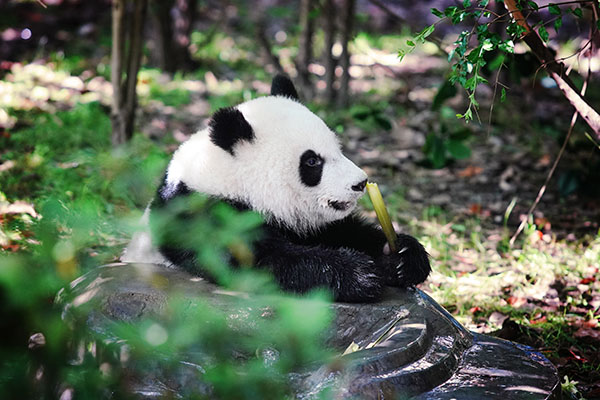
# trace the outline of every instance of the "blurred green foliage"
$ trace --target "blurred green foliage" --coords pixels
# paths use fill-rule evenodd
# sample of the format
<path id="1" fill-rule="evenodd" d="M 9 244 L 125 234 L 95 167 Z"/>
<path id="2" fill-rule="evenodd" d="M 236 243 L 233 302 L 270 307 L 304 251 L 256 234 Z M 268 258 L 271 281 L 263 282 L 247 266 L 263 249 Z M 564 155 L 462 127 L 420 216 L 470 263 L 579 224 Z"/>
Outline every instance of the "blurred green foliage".
<path id="1" fill-rule="evenodd" d="M 471 131 L 465 126 L 456 120 L 453 110 L 448 107 L 442 107 L 440 111 L 440 120 L 438 128 L 427 135 L 425 143 L 423 147 L 423 151 L 426 156 L 427 162 L 434 168 L 441 168 L 447 164 L 450 160 L 459 160 L 469 158 L 471 154 L 471 150 L 466 143 L 471 136 Z"/>
<path id="2" fill-rule="evenodd" d="M 330 356 L 321 345 L 324 331 L 331 321 L 327 297 L 320 293 L 299 298 L 282 294 L 267 274 L 244 268 L 232 273 L 227 262 L 228 247 L 233 243 L 248 243 L 261 219 L 253 213 L 239 213 L 232 208 L 195 198 L 196 203 L 179 205 L 193 208 L 200 216 L 191 227 L 196 240 L 188 241 L 226 289 L 257 293 L 253 297 L 240 299 L 235 307 L 250 311 L 246 318 L 231 319 L 227 312 L 198 298 L 192 307 L 189 300 L 174 295 L 168 306 L 168 318 L 153 317 L 130 323 L 116 323 L 103 333 L 90 330 L 86 323 L 93 303 L 63 309 L 71 297 L 69 282 L 89 270 L 115 258 L 130 235 L 141 210 L 152 196 L 168 157 L 161 147 L 139 134 L 125 146 L 111 150 L 109 117 L 99 103 L 88 103 L 54 114 L 31 114 L 25 127 L 14 130 L 10 136 L 1 138 L 3 147 L 2 160 L 15 163 L 9 173 L 0 173 L 0 202 L 11 203 L 19 200 L 31 202 L 40 217 L 4 214 L 3 235 L 11 234 L 20 252 L 0 251 L 0 328 L 5 334 L 0 346 L 0 392 L 3 398 L 57 398 L 66 393 L 85 399 L 132 397 L 127 384 L 129 377 L 173 369 L 183 358 L 199 366 L 194 379 L 198 386 L 184 388 L 182 395 L 187 398 L 261 399 L 289 397 L 293 391 L 288 374 Z M 270 309 L 269 318 L 262 317 L 266 309 Z"/>

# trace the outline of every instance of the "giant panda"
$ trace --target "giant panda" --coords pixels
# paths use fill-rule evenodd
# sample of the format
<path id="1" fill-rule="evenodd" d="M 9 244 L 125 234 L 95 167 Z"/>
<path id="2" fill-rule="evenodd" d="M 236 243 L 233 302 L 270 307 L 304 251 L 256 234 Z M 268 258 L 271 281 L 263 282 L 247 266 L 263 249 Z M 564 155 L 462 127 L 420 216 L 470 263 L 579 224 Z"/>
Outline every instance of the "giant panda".
<path id="1" fill-rule="evenodd" d="M 151 227 L 153 216 L 176 201 L 180 201 L 197 192 L 241 210 L 253 210 L 263 217 L 262 233 L 252 242 L 254 267 L 269 270 L 283 290 L 302 294 L 314 288 L 325 288 L 331 291 L 336 301 L 347 302 L 367 302 L 379 299 L 385 285 L 407 287 L 423 282 L 431 271 L 427 252 L 415 238 L 404 234 L 397 235 L 399 252 L 390 255 L 385 236 L 378 227 L 360 217 L 356 211 L 357 201 L 364 193 L 368 175 L 343 155 L 336 136 L 321 119 L 300 103 L 296 90 L 288 77 L 279 74 L 272 80 L 271 95 L 254 99 L 230 108 L 222 108 L 215 112 L 205 129 L 193 135 L 175 151 L 154 199 L 146 211 Z M 134 240 L 122 257 L 122 261 L 150 261 L 177 266 L 210 279 L 210 274 L 202 269 L 196 252 L 177 243 L 160 241 L 161 233 L 156 231 Z"/>

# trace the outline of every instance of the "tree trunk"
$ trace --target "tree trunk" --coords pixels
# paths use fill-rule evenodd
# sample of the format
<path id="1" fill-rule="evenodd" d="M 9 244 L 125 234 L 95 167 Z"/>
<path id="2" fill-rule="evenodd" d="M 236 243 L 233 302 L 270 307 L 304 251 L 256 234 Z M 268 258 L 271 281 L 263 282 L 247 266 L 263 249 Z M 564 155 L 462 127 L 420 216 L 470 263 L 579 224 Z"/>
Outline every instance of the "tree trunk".
<path id="1" fill-rule="evenodd" d="M 113 89 L 113 96 L 111 109 L 112 133 L 112 142 L 115 146 L 125 142 L 127 138 L 122 107 L 123 101 L 123 87 L 122 82 L 123 64 L 123 60 L 125 44 L 124 25 L 125 15 L 125 0 L 113 0 L 112 19 L 112 40 L 111 63 L 111 81 Z"/>
<path id="2" fill-rule="evenodd" d="M 111 68 L 111 78 L 113 89 L 113 100 L 111 110 L 111 117 L 113 130 L 112 143 L 116 146 L 124 143 L 132 137 L 133 133 L 135 113 L 137 102 L 136 86 L 137 82 L 137 75 L 140 67 L 143 43 L 143 32 L 147 6 L 147 0 L 134 0 L 133 5 L 133 10 L 128 14 L 126 0 L 113 0 L 113 38 Z M 126 40 L 129 44 L 126 65 L 123 65 Z M 126 73 L 125 82 L 123 82 L 123 75 L 124 69 Z M 130 28 L 125 32 L 125 22 Z"/>
<path id="3" fill-rule="evenodd" d="M 160 0 L 152 3 L 150 7 L 153 22 L 156 26 L 157 35 L 156 36 L 156 51 L 154 58 L 158 64 L 159 68 L 168 72 L 174 72 L 176 67 L 176 61 L 175 48 L 173 45 L 173 35 L 172 22 L 170 12 L 173 5 L 173 0 Z"/>
<path id="4" fill-rule="evenodd" d="M 299 39 L 299 45 L 297 61 L 298 79 L 301 91 L 305 100 L 310 100 L 313 96 L 313 89 L 310 78 L 308 67 L 312 57 L 312 42 L 314 27 L 313 19 L 311 15 L 314 8 L 313 5 L 313 0 L 301 0 L 300 5 L 300 15 L 299 22 L 301 27 L 301 31 Z"/>
<path id="5" fill-rule="evenodd" d="M 153 22 L 156 26 L 157 33 L 156 38 L 157 45 L 153 53 L 153 58 L 160 68 L 165 71 L 171 73 L 184 69 L 188 70 L 193 68 L 195 64 L 190 55 L 189 51 L 190 37 L 191 31 L 196 14 L 197 0 L 162 0 L 152 2 L 150 8 Z"/>
<path id="6" fill-rule="evenodd" d="M 338 106 L 345 107 L 349 104 L 349 86 L 350 76 L 349 72 L 350 64 L 350 56 L 348 48 L 348 43 L 352 37 L 355 8 L 355 0 L 345 0 L 344 4 L 341 11 L 342 24 L 341 31 L 341 37 L 342 51 L 340 63 L 342 69 L 342 73 L 340 83 L 340 89 L 338 99 Z"/>
<path id="7" fill-rule="evenodd" d="M 281 65 L 279 58 L 273 53 L 271 43 L 267 34 L 267 5 L 263 2 L 255 2 L 258 4 L 249 3 L 249 12 L 251 20 L 254 24 L 255 28 L 255 34 L 264 56 L 267 60 L 275 69 L 279 73 L 285 73 Z"/>
<path id="8" fill-rule="evenodd" d="M 335 11 L 333 0 L 325 0 L 323 7 L 324 39 L 325 43 L 324 54 L 325 76 L 326 89 L 325 90 L 325 98 L 328 103 L 332 104 L 335 98 L 335 91 L 334 87 L 335 77 L 335 70 L 337 63 L 332 53 L 332 49 L 335 41 L 336 24 Z"/>

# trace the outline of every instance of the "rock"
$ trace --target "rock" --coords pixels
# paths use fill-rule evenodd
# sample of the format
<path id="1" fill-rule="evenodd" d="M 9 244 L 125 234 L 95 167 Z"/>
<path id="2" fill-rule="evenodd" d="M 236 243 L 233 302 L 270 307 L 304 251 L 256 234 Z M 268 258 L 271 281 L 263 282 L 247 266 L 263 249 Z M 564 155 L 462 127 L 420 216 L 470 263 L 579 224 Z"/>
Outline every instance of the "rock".
<path id="1" fill-rule="evenodd" d="M 340 368 L 332 370 L 330 365 L 292 374 L 289 378 L 296 390 L 296 397 L 302 399 L 316 399 L 323 390 L 330 390 L 331 399 L 392 399 L 409 397 L 420 399 L 482 398 L 547 399 L 561 393 L 556 369 L 544 356 L 530 348 L 499 339 L 469 332 L 438 304 L 418 289 L 388 288 L 382 301 L 369 304 L 332 303 L 334 322 L 325 343 L 341 355 L 352 344 L 357 351 L 341 356 Z M 212 284 L 177 270 L 153 264 L 118 263 L 98 268 L 72 282 L 68 299 L 64 292 L 58 295 L 68 317 L 73 309 L 84 305 L 93 311 L 85 317 L 89 328 L 103 333 L 113 321 L 131 322 L 146 315 L 158 321 L 169 318 L 167 304 L 170 294 L 182 295 L 191 302 L 201 299 L 227 312 L 239 313 L 231 299 L 248 294 L 227 292 Z M 183 353 L 179 366 L 163 366 L 158 362 L 147 375 L 131 379 L 130 389 L 138 398 L 179 397 L 192 390 L 199 395 L 210 397 L 210 388 L 196 378 L 195 371 L 203 367 L 187 360 Z M 264 348 L 260 352 L 267 361 L 278 357 L 278 349 Z"/>
<path id="2" fill-rule="evenodd" d="M 412 187 L 408 190 L 407 194 L 408 198 L 415 201 L 419 201 L 423 200 L 423 194 L 417 189 L 413 187 Z"/>
<path id="3" fill-rule="evenodd" d="M 434 205 L 445 205 L 451 203 L 452 199 L 450 195 L 445 193 L 440 193 L 442 194 L 436 194 L 431 197 L 429 202 Z"/>

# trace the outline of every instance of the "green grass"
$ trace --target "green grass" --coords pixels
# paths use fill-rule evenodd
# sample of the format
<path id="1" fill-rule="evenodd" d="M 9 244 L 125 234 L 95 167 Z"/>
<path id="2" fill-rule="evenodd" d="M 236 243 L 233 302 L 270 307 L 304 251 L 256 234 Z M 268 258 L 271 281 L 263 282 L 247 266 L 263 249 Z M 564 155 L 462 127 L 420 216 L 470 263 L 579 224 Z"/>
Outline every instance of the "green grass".
<path id="1" fill-rule="evenodd" d="M 121 248 L 115 244 L 124 242 L 129 235 L 126 224 L 122 223 L 122 218 L 145 206 L 152 196 L 154 188 L 166 164 L 167 155 L 164 150 L 141 135 L 136 135 L 129 145 L 112 150 L 110 140 L 110 119 L 99 103 L 77 104 L 72 110 L 59 112 L 55 114 L 38 114 L 33 116 L 28 127 L 14 131 L 9 138 L 2 138 L 4 151 L 0 157 L 0 161 L 9 161 L 15 164 L 10 170 L 0 173 L 0 196 L 10 203 L 21 201 L 31 203 L 36 211 L 46 218 L 51 218 L 41 213 L 46 207 L 63 209 L 63 213 L 51 212 L 57 216 L 55 221 L 67 237 L 78 220 L 104 221 L 86 227 L 89 234 L 79 248 L 82 254 L 101 254 L 100 260 L 87 259 L 86 266 L 115 258 Z M 1 228 L 0 237 L 11 237 L 20 250 L 31 248 L 32 231 L 38 221 L 26 214 L 20 215 L 7 215 Z M 0 253 L 11 251 L 5 248 Z"/>

